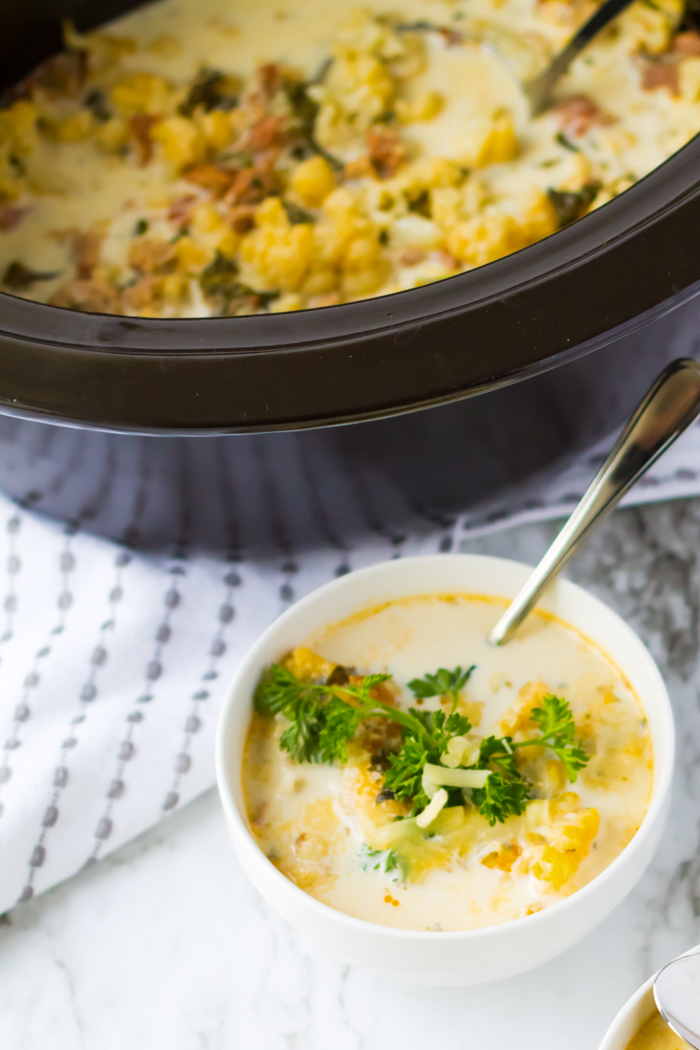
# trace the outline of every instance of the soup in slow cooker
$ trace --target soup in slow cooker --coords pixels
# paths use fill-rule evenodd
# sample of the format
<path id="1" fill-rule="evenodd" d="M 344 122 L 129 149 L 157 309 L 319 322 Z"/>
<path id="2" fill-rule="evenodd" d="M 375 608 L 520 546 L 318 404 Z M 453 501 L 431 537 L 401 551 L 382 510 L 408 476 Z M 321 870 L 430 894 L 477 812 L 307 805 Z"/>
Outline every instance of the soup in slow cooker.
<path id="1" fill-rule="evenodd" d="M 520 83 L 540 70 L 596 8 L 592 0 L 383 0 L 356 9 L 324 0 L 161 0 L 86 36 L 65 25 L 65 51 L 42 65 L 10 95 L 0 111 L 0 284 L 6 292 L 69 309 L 147 317 L 204 317 L 319 308 L 412 288 L 472 269 L 540 240 L 605 203 L 657 166 L 700 130 L 700 33 L 679 30 L 683 13 L 681 0 L 637 0 L 571 67 L 550 110 L 533 120 Z"/>

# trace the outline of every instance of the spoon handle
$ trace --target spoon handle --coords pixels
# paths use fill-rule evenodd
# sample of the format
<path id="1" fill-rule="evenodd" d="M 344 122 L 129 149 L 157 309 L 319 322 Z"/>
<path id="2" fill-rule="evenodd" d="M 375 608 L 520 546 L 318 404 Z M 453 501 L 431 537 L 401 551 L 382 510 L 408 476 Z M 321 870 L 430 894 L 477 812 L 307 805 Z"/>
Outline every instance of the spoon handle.
<path id="1" fill-rule="evenodd" d="M 508 608 L 489 636 L 489 641 L 497 646 L 507 643 L 548 586 L 591 533 L 631 487 L 693 421 L 700 413 L 700 365 L 692 359 L 678 359 L 670 364 L 656 380 L 623 431 L 605 463 L 591 484 L 573 513 L 521 591 Z"/>
<path id="2" fill-rule="evenodd" d="M 533 115 L 537 115 L 547 108 L 551 93 L 556 83 L 566 72 L 573 61 L 595 36 L 630 5 L 633 0 L 607 0 L 602 5 L 577 32 L 564 48 L 541 74 L 525 85 L 525 90 L 531 104 Z"/>

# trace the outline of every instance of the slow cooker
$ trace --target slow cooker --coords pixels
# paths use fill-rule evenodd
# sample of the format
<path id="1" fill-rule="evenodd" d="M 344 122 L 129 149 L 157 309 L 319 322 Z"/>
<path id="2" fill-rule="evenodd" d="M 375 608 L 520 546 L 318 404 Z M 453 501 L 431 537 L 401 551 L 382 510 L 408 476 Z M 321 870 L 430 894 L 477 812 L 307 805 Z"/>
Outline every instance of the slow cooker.
<path id="1" fill-rule="evenodd" d="M 413 290 L 350 304 L 288 314 L 172 321 L 74 313 L 0 293 L 0 487 L 19 503 L 134 546 L 184 549 L 203 544 L 239 558 L 244 552 L 293 551 L 325 542 L 341 548 L 370 533 L 398 541 L 406 529 L 447 525 L 455 514 L 538 472 L 551 470 L 619 425 L 659 370 L 673 357 L 698 354 L 696 334 L 700 320 L 700 139 L 696 138 L 635 186 L 585 218 L 528 248 L 473 271 Z M 4 0 L 0 58 L 0 89 L 8 88 L 61 46 L 61 21 L 70 17 L 83 32 L 140 5 L 130 0 Z"/>

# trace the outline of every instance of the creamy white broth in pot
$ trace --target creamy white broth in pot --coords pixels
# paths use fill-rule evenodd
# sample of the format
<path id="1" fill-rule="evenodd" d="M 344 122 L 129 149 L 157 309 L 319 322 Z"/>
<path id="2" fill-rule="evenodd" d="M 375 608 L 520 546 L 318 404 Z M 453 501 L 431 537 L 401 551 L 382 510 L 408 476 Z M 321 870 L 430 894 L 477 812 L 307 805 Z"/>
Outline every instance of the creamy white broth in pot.
<path id="1" fill-rule="evenodd" d="M 491 647 L 485 639 L 507 603 L 471 595 L 436 595 L 391 602 L 315 633 L 263 678 L 245 748 L 243 782 L 250 830 L 262 850 L 287 878 L 321 901 L 345 913 L 375 923 L 418 930 L 467 930 L 501 923 L 540 911 L 582 888 L 609 865 L 632 839 L 647 812 L 653 783 L 653 753 L 645 715 L 628 682 L 603 651 L 567 625 L 543 613 L 533 613 L 508 647 Z M 353 727 L 353 714 L 373 698 L 379 707 Z M 413 760 L 424 746 L 429 760 L 421 766 Z M 390 675 L 374 686 L 366 675 Z M 425 725 L 438 750 L 421 733 Z"/>
<path id="2" fill-rule="evenodd" d="M 610 200 L 666 159 L 700 129 L 700 33 L 679 31 L 683 10 L 681 0 L 639 0 L 572 65 L 552 110 L 533 120 L 518 82 L 541 68 L 597 6 L 589 0 L 388 0 L 350 7 L 321 0 L 264 0 L 248 5 L 240 0 L 160 0 L 86 36 L 66 25 L 66 52 L 41 66 L 0 110 L 0 277 L 5 291 L 74 309 L 140 316 L 191 317 L 285 311 L 327 306 L 411 288 L 474 268 L 535 242 Z"/>

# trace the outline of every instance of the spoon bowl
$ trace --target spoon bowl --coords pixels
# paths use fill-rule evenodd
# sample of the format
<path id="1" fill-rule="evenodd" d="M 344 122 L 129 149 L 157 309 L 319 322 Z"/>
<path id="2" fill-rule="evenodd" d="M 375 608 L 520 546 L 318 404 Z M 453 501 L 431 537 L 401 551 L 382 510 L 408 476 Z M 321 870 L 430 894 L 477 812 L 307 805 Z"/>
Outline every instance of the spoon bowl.
<path id="1" fill-rule="evenodd" d="M 661 1015 L 673 1031 L 693 1047 L 700 1050 L 700 953 L 682 957 L 671 962 L 660 971 L 654 982 L 654 996 L 657 1007 Z"/>
<path id="2" fill-rule="evenodd" d="M 700 414 L 700 365 L 692 359 L 679 359 L 670 364 L 658 377 L 624 429 L 605 463 L 594 479 L 575 510 L 520 592 L 496 624 L 488 639 L 495 645 L 506 644 L 552 582 L 583 543 L 632 486 Z"/>

